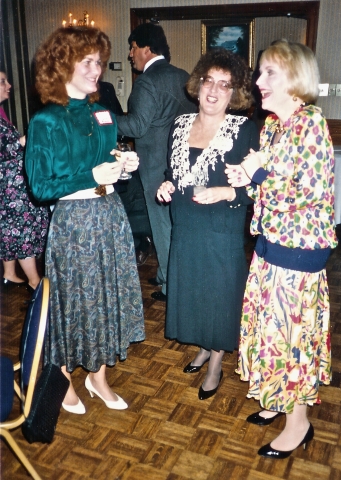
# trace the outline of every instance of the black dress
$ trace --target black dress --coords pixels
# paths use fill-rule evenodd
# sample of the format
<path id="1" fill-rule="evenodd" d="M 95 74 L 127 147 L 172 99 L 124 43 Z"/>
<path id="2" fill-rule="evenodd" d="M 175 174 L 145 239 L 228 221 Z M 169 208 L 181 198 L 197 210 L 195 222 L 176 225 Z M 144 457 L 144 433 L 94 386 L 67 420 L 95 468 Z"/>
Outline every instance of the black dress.
<path id="1" fill-rule="evenodd" d="M 236 189 L 237 196 L 233 202 L 223 201 L 206 205 L 198 204 L 192 200 L 193 194 L 193 185 L 179 190 L 177 179 L 172 179 L 176 189 L 172 196 L 171 209 L 173 225 L 168 274 L 168 295 L 165 336 L 183 343 L 197 345 L 206 349 L 233 351 L 238 344 L 241 309 L 247 274 L 247 266 L 244 249 L 244 228 L 247 205 L 251 203 L 244 188 Z M 216 162 L 214 171 L 209 165 L 208 173 L 209 179 L 207 187 L 226 186 L 225 163 L 240 164 L 251 148 L 258 150 L 258 133 L 254 123 L 247 120 L 240 126 L 238 134 L 233 136 L 233 148 Z M 190 166 L 194 164 L 202 149 L 189 147 Z"/>

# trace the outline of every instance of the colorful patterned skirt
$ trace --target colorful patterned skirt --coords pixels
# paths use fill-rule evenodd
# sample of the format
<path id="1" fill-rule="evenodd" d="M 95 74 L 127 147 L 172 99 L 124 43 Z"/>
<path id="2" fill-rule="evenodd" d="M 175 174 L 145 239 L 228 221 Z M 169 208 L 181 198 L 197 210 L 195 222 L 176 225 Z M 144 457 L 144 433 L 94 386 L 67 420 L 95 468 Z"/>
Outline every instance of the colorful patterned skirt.
<path id="1" fill-rule="evenodd" d="M 300 272 L 271 265 L 255 254 L 252 260 L 243 303 L 238 366 L 237 372 L 243 381 L 249 381 L 248 397 L 259 400 L 262 407 L 268 410 L 292 413 L 295 403 L 312 405 L 319 402 L 318 389 L 320 383 L 329 384 L 331 380 L 331 367 L 329 294 L 325 270 L 315 273 Z"/>
<path id="2" fill-rule="evenodd" d="M 45 352 L 45 360 L 60 366 L 66 365 L 67 371 L 71 372 L 79 365 L 92 372 L 98 371 L 102 365 L 114 366 L 118 355 L 121 361 L 127 357 L 127 349 L 130 343 L 141 341 L 145 339 L 143 310 L 140 285 L 136 265 L 134 245 L 130 227 L 125 211 L 118 194 L 113 194 L 93 199 L 59 201 L 54 210 L 50 226 L 46 255 L 46 274 L 51 282 L 50 302 L 50 321 Z"/>

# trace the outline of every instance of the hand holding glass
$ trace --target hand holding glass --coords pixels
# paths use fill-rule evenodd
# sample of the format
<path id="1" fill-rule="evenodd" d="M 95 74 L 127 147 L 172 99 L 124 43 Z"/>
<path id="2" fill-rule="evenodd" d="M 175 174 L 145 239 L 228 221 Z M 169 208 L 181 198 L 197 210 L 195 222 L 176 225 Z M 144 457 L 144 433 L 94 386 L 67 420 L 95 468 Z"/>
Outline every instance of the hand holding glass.
<path id="1" fill-rule="evenodd" d="M 131 150 L 131 148 L 129 144 L 121 142 L 118 142 L 116 148 L 119 152 L 130 152 Z M 121 172 L 121 174 L 119 178 L 121 180 L 127 180 L 131 178 L 133 178 L 132 177 L 131 173 L 125 171 L 124 167 Z M 115 153 L 115 155 L 118 159 L 121 156 L 120 153 Z"/>
<path id="2" fill-rule="evenodd" d="M 202 192 L 206 190 L 206 186 L 204 185 L 194 185 L 193 190 L 193 192 L 194 196 L 195 196 Z"/>

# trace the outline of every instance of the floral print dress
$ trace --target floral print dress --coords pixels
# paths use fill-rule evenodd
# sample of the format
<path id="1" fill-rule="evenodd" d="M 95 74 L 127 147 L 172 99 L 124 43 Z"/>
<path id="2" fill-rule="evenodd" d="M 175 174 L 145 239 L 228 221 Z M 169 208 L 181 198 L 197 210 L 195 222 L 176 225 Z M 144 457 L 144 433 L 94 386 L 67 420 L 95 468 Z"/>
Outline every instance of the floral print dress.
<path id="1" fill-rule="evenodd" d="M 20 135 L 13 125 L 0 116 L 0 259 L 8 261 L 36 256 L 43 252 L 46 240 L 49 220 L 48 207 L 34 205 L 29 195 L 24 176 L 23 163 L 24 150 L 19 141 Z"/>
<path id="2" fill-rule="evenodd" d="M 248 397 L 259 400 L 262 407 L 268 410 L 292 413 L 295 404 L 309 404 L 319 403 L 318 388 L 320 383 L 329 384 L 331 379 L 330 323 L 329 294 L 325 269 L 312 273 L 276 266 L 254 253 L 244 296 L 240 339 L 238 369 L 241 379 L 249 382 Z M 327 123 L 318 106 L 302 106 L 284 125 L 286 131 L 278 144 L 271 144 L 278 118 L 271 114 L 267 119 L 261 135 L 261 150 L 266 153 L 267 162 L 263 167 L 269 174 L 257 188 L 249 187 L 249 195 L 255 200 L 254 213 L 251 228 L 251 234 L 263 234 L 267 241 L 288 248 L 298 248 L 307 251 L 336 247 L 337 241 L 335 233 L 333 204 L 334 178 L 334 166 L 333 149 Z"/>

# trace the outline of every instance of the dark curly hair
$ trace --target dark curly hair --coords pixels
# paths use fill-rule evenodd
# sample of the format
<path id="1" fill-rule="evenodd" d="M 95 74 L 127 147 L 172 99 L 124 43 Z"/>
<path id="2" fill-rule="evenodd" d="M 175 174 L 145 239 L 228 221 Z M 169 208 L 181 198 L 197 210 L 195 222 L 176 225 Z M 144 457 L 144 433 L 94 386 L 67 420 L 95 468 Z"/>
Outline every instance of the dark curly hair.
<path id="1" fill-rule="evenodd" d="M 244 59 L 230 51 L 222 48 L 216 48 L 202 55 L 194 69 L 186 85 L 187 90 L 190 96 L 197 99 L 200 88 L 200 78 L 205 77 L 211 69 L 222 70 L 223 72 L 231 74 L 231 82 L 233 90 L 228 109 L 240 110 L 249 108 L 252 104 L 251 83 L 251 71 Z"/>
<path id="2" fill-rule="evenodd" d="M 138 47 L 142 48 L 148 46 L 151 52 L 158 55 L 163 55 L 168 62 L 170 62 L 170 51 L 165 34 L 163 29 L 160 25 L 156 25 L 151 23 L 145 23 L 137 26 L 131 33 L 128 39 L 128 42 L 131 48 L 132 41 L 135 41 Z"/>
<path id="3" fill-rule="evenodd" d="M 105 70 L 107 62 L 110 56 L 111 46 L 108 36 L 97 28 L 82 26 L 72 26 L 70 27 L 57 29 L 39 48 L 36 54 L 35 61 L 36 80 L 35 85 L 43 103 L 53 103 L 63 105 L 67 105 L 69 101 L 65 84 L 72 79 L 76 62 L 80 62 L 88 54 L 99 52 L 102 65 L 102 72 Z M 92 103 L 98 100 L 99 96 L 98 91 L 89 95 L 89 99 Z"/>

